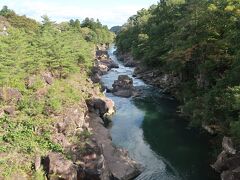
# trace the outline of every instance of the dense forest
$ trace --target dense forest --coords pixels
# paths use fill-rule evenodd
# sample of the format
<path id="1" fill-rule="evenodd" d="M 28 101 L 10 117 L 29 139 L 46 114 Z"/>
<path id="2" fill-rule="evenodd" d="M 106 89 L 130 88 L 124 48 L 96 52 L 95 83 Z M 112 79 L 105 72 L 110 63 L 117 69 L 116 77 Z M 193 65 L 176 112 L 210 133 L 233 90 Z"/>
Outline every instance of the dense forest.
<path id="1" fill-rule="evenodd" d="M 127 23 L 123 27 L 116 39 L 116 43 L 119 53 L 131 53 L 135 60 L 139 62 L 144 66 L 151 70 L 156 70 L 161 74 L 165 74 L 170 75 L 178 79 L 178 83 L 174 88 L 174 94 L 181 103 L 180 109 L 183 115 L 190 117 L 191 121 L 190 124 L 194 126 L 210 125 L 215 126 L 217 130 L 226 134 L 231 135 L 240 139 L 240 42 L 240 4 L 239 0 L 162 0 L 157 5 L 153 5 L 148 9 L 142 9 L 135 15 L 129 18 Z"/>
<path id="2" fill-rule="evenodd" d="M 63 152 L 63 147 L 53 139 L 53 135 L 55 132 L 53 125 L 57 117 L 61 117 L 64 112 L 70 107 L 75 106 L 81 106 L 88 96 L 93 85 L 89 81 L 89 73 L 92 66 L 95 53 L 95 48 L 97 44 L 106 43 L 111 43 L 114 38 L 114 34 L 109 31 L 107 27 L 102 25 L 98 20 L 87 18 L 81 22 L 77 19 L 64 22 L 58 24 L 50 20 L 47 16 L 43 16 L 41 23 L 27 17 L 18 15 L 13 11 L 4 6 L 0 12 L 0 119 L 0 179 L 24 179 L 26 174 L 34 179 L 44 179 L 44 173 L 41 169 L 38 171 L 32 171 L 34 159 L 36 155 L 43 156 L 50 151 L 59 152 Z M 70 134 L 67 135 L 71 142 L 81 143 Z M 83 132 L 79 136 L 83 137 L 87 136 L 88 132 Z"/>

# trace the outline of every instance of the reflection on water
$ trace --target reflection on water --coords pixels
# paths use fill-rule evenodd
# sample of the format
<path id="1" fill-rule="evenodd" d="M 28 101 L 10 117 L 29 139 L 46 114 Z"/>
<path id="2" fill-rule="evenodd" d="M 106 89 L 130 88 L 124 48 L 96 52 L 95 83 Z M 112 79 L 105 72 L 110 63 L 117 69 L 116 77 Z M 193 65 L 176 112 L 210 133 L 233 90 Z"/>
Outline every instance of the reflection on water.
<path id="1" fill-rule="evenodd" d="M 200 134 L 186 128 L 186 124 L 176 115 L 176 102 L 170 98 L 166 97 L 153 88 L 144 84 L 141 80 L 133 78 L 134 80 L 134 86 L 137 86 L 144 90 L 145 97 L 137 99 L 116 97 L 109 93 L 105 94 L 110 98 L 113 99 L 116 105 L 117 112 L 113 118 L 113 124 L 111 128 L 111 134 L 113 139 L 113 143 L 117 146 L 126 148 L 128 150 L 131 157 L 142 164 L 144 168 L 143 172 L 136 180 L 180 180 L 184 179 L 189 180 L 215 180 L 216 178 L 209 166 L 209 159 L 211 150 L 207 140 L 210 138 L 205 135 Z M 132 77 L 133 68 L 126 68 L 120 64 L 120 68 L 111 70 L 108 74 L 102 77 L 102 81 L 104 85 L 110 87 L 120 74 L 126 74 Z M 117 62 L 116 57 L 112 54 L 113 48 L 110 52 L 111 58 Z"/>

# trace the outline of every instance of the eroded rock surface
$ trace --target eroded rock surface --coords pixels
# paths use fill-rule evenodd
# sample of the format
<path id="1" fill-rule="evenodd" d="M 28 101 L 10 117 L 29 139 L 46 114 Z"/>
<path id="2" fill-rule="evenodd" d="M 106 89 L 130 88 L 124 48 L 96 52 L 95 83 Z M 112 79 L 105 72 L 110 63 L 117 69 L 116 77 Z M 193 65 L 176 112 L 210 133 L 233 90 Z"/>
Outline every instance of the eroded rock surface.
<path id="1" fill-rule="evenodd" d="M 134 93 L 133 80 L 129 76 L 125 75 L 119 75 L 118 80 L 114 81 L 114 84 L 111 86 L 113 86 L 113 90 L 112 91 L 114 95 L 122 97 L 127 97 L 125 98 L 131 97 Z"/>
<path id="2" fill-rule="evenodd" d="M 86 100 L 86 103 L 88 107 L 89 112 L 93 112 L 99 115 L 105 121 L 111 121 L 111 117 L 115 112 L 115 107 L 114 103 L 111 99 L 104 97 L 96 97 Z"/>
<path id="3" fill-rule="evenodd" d="M 115 55 L 117 55 L 118 59 L 118 60 L 123 62 L 124 66 L 129 67 L 134 67 L 138 64 L 137 63 L 133 58 L 131 54 L 129 53 L 122 54 L 118 52 L 116 52 Z"/>
<path id="4" fill-rule="evenodd" d="M 117 68 L 119 67 L 117 63 L 116 63 L 110 58 L 107 50 L 108 46 L 104 45 L 100 45 L 102 46 L 97 46 L 97 50 L 95 56 L 94 68 L 92 70 L 92 74 L 91 78 L 94 83 L 99 83 L 100 81 L 100 76 L 104 75 L 105 74 L 110 70 L 113 68 Z"/>
<path id="5" fill-rule="evenodd" d="M 98 145 L 98 146 L 102 148 L 103 157 L 105 158 L 106 165 L 111 173 L 113 178 L 115 179 L 124 180 L 128 180 L 132 179 L 140 174 L 140 167 L 136 162 L 129 158 L 127 152 L 123 150 L 115 148 L 112 143 L 111 138 L 109 132 L 109 130 L 104 127 L 101 118 L 99 117 L 94 113 L 90 113 L 88 118 L 89 118 L 90 127 L 93 129 L 93 137 Z"/>
<path id="6" fill-rule="evenodd" d="M 0 100 L 4 101 L 8 103 L 15 103 L 19 101 L 22 97 L 22 94 L 17 89 L 13 88 L 0 88 Z"/>
<path id="7" fill-rule="evenodd" d="M 212 165 L 211 165 L 217 172 L 221 173 L 221 180 L 239 180 L 240 178 L 240 156 L 239 152 L 236 151 L 236 149 L 234 149 L 232 140 L 228 137 L 224 137 L 222 143 L 222 151 L 218 156 L 217 161 Z"/>
<path id="8" fill-rule="evenodd" d="M 48 178 L 51 180 L 58 180 L 62 179 L 67 180 L 78 180 L 77 175 L 78 177 L 78 167 L 72 163 L 72 161 L 66 159 L 62 154 L 58 153 L 50 152 L 45 160 L 45 163 L 46 171 L 48 174 Z"/>

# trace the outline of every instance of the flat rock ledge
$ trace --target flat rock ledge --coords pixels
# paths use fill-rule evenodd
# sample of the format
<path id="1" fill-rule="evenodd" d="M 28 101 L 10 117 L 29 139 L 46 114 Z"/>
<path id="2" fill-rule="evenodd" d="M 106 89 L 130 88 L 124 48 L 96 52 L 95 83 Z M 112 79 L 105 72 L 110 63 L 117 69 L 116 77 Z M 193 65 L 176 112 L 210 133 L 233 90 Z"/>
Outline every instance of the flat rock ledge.
<path id="1" fill-rule="evenodd" d="M 101 146 L 102 153 L 105 160 L 105 164 L 107 169 L 108 169 L 112 176 L 110 179 L 124 180 L 128 180 L 132 179 L 136 177 L 141 173 L 140 169 L 141 169 L 140 165 L 136 163 L 136 162 L 129 158 L 127 151 L 120 149 L 117 148 L 113 146 L 110 134 L 108 129 L 104 127 L 103 121 L 102 120 L 97 114 L 93 113 L 89 113 L 88 117 L 89 119 L 90 128 L 92 128 L 93 133 L 93 137 L 92 137 L 98 145 L 100 148 Z"/>
<path id="2" fill-rule="evenodd" d="M 239 180 L 240 178 L 240 153 L 236 151 L 237 150 L 233 147 L 233 143 L 230 137 L 224 137 L 222 143 L 222 152 L 219 154 L 215 163 L 211 165 L 211 167 L 221 174 L 221 180 Z"/>

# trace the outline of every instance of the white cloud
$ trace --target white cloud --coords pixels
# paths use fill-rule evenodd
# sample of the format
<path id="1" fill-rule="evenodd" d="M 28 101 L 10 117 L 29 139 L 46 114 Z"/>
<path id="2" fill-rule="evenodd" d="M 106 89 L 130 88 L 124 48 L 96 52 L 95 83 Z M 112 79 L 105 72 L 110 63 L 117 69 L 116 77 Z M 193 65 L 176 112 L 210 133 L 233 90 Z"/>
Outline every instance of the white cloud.
<path id="1" fill-rule="evenodd" d="M 69 3 L 65 2 L 59 3 L 56 1 L 51 1 L 45 2 L 47 1 L 29 0 L 4 0 L 0 5 L 7 5 L 18 13 L 22 15 L 24 14 L 41 22 L 41 16 L 46 14 L 53 20 L 58 22 L 63 21 L 69 20 L 72 18 L 78 18 L 82 20 L 86 17 L 91 17 L 96 19 L 98 18 L 102 23 L 110 26 L 115 25 L 120 25 L 127 21 L 128 17 L 136 13 L 139 9 L 143 8 L 141 4 L 123 4 L 109 7 L 108 5 L 104 5 L 104 2 L 98 1 L 99 5 L 86 6 L 86 3 L 82 3 L 83 5 L 82 7 L 80 2 L 74 2 Z"/>

